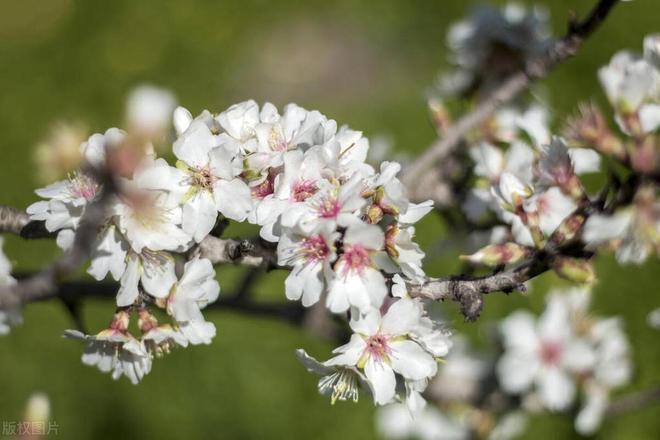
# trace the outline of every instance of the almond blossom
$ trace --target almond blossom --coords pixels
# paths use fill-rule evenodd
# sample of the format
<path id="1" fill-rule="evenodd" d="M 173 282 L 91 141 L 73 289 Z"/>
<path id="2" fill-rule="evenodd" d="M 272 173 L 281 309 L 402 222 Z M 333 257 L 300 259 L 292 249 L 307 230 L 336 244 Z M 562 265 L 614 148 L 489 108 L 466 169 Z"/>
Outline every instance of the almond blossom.
<path id="1" fill-rule="evenodd" d="M 104 373 L 111 373 L 113 379 L 117 380 L 122 376 L 126 376 L 133 384 L 137 384 L 144 376 L 150 372 L 152 364 L 150 356 L 142 342 L 138 340 L 128 332 L 129 315 L 125 311 L 120 311 L 114 317 L 109 328 L 102 331 L 95 335 L 86 335 L 76 330 L 67 330 L 63 336 L 86 342 L 82 362 L 87 365 L 95 366 Z"/>
<path id="2" fill-rule="evenodd" d="M 350 325 L 354 332 L 349 343 L 333 351 L 337 355 L 324 363 L 329 366 L 354 366 L 363 371 L 369 383 L 376 403 L 382 405 L 390 402 L 395 397 L 397 380 L 395 375 L 399 375 L 406 381 L 424 381 L 434 376 L 437 370 L 436 357 L 446 355 L 449 347 L 448 342 L 441 346 L 435 346 L 436 350 L 429 351 L 430 347 L 418 342 L 415 338 L 421 336 L 419 331 L 420 321 L 424 316 L 423 307 L 414 300 L 401 299 L 393 303 L 383 315 L 377 310 L 373 310 L 359 317 L 351 319 Z M 447 335 L 439 337 L 445 339 Z"/>
<path id="3" fill-rule="evenodd" d="M 162 301 L 168 313 L 172 316 L 184 337 L 192 344 L 209 344 L 216 333 L 214 323 L 206 322 L 200 310 L 217 299 L 220 291 L 219 283 L 215 279 L 215 272 L 210 260 L 197 258 L 185 263 L 183 275 L 173 287 L 166 298 Z"/>
<path id="4" fill-rule="evenodd" d="M 584 341 L 578 338 L 572 329 L 570 322 L 570 313 L 564 302 L 555 296 L 550 296 L 545 311 L 537 321 L 530 313 L 522 311 L 515 312 L 501 323 L 500 328 L 506 353 L 498 360 L 497 373 L 502 388 L 509 393 L 520 394 L 535 391 L 543 405 L 551 410 L 563 410 L 568 408 L 576 396 L 576 386 L 572 375 L 590 369 L 595 361 L 595 354 L 592 348 Z"/>
<path id="5" fill-rule="evenodd" d="M 380 307 L 387 293 L 385 279 L 376 266 L 375 256 L 382 251 L 384 244 L 384 235 L 381 229 L 376 226 L 361 224 L 354 224 L 348 227 L 343 237 L 343 246 L 342 253 L 334 266 L 332 275 L 329 284 L 326 305 L 334 313 L 346 312 L 351 306 L 355 307 L 362 313 L 367 313 L 373 309 Z"/>
<path id="6" fill-rule="evenodd" d="M 288 299 L 295 300 L 302 299 L 303 306 L 308 307 L 318 302 L 324 286 L 326 275 L 332 271 L 331 264 L 336 258 L 335 243 L 338 239 L 340 234 L 334 231 L 331 225 L 323 224 L 309 235 L 304 235 L 291 230 L 282 235 L 278 244 L 278 264 L 291 266 L 292 269 L 285 282 L 285 292 Z"/>

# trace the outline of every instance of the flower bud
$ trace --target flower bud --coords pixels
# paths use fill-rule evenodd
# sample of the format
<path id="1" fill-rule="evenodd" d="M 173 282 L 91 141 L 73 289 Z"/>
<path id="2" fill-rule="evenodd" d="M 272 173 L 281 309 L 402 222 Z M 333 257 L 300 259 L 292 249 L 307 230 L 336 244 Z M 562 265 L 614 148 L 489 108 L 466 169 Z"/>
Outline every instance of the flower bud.
<path id="1" fill-rule="evenodd" d="M 119 331 L 124 332 L 128 330 L 130 320 L 130 316 L 128 312 L 124 310 L 119 310 L 113 317 L 110 324 L 110 329 Z"/>
<path id="2" fill-rule="evenodd" d="M 50 402 L 48 396 L 40 392 L 32 394 L 29 398 L 25 410 L 24 421 L 31 424 L 47 424 L 50 418 Z"/>
<path id="3" fill-rule="evenodd" d="M 604 117 L 598 108 L 590 104 L 580 106 L 578 115 L 570 119 L 564 131 L 566 138 L 574 145 L 593 148 L 604 154 L 609 155 L 621 160 L 625 158 L 626 152 L 622 142 L 609 128 Z"/>
<path id="4" fill-rule="evenodd" d="M 464 255 L 460 256 L 461 259 L 468 261 L 474 264 L 482 264 L 488 266 L 495 266 L 517 262 L 529 256 L 530 254 L 530 249 L 513 242 L 509 242 L 507 243 L 490 245 L 483 248 L 471 255 Z"/>
<path id="5" fill-rule="evenodd" d="M 450 115 L 442 101 L 436 98 L 430 98 L 427 103 L 432 121 L 438 133 L 444 133 L 451 124 L 451 119 Z"/>
<path id="6" fill-rule="evenodd" d="M 380 222 L 384 215 L 383 210 L 379 205 L 375 204 L 371 204 L 367 209 L 366 216 L 366 221 L 371 224 L 376 224 Z"/>
<path id="7" fill-rule="evenodd" d="M 549 242 L 557 246 L 573 239 L 581 228 L 585 221 L 584 215 L 580 214 L 574 214 L 565 219 L 554 232 L 550 238 Z"/>
<path id="8" fill-rule="evenodd" d="M 141 308 L 138 313 L 138 324 L 139 328 L 142 333 L 146 333 L 158 326 L 158 322 L 156 318 L 150 313 L 148 309 L 144 308 Z"/>
<path id="9" fill-rule="evenodd" d="M 658 155 L 657 150 L 660 145 L 656 146 L 656 141 L 654 136 L 647 136 L 642 139 L 638 140 L 635 145 L 630 147 L 631 151 L 630 154 L 632 169 L 641 173 L 651 173 L 655 170 L 658 159 Z"/>
<path id="10" fill-rule="evenodd" d="M 595 280 L 595 274 L 593 264 L 589 260 L 563 256 L 557 256 L 552 263 L 552 267 L 557 274 L 559 276 L 570 281 L 583 284 L 592 284 Z"/>
<path id="11" fill-rule="evenodd" d="M 399 229 L 397 225 L 393 224 L 393 225 L 388 226 L 385 232 L 385 249 L 389 256 L 396 259 L 400 255 L 396 247 L 396 238 L 399 232 Z"/>

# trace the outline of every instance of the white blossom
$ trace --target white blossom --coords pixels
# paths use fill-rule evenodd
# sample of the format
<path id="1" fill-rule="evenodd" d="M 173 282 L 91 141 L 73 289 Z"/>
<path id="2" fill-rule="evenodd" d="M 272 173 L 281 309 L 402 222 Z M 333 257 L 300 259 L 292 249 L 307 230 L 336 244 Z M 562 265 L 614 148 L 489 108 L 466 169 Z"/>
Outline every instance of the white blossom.
<path id="1" fill-rule="evenodd" d="M 424 381 L 434 376 L 437 371 L 436 356 L 446 354 L 449 344 L 437 352 L 429 352 L 426 346 L 415 340 L 413 336 L 420 336 L 419 331 L 420 322 L 424 317 L 422 305 L 414 300 L 400 299 L 393 303 L 383 316 L 376 308 L 361 316 L 351 319 L 351 328 L 354 332 L 349 343 L 334 350 L 335 356 L 325 363 L 329 366 L 354 366 L 363 371 L 371 387 L 375 402 L 382 405 L 391 402 L 396 393 L 397 374 L 407 381 Z"/>
<path id="2" fill-rule="evenodd" d="M 571 326 L 569 309 L 563 301 L 556 296 L 550 296 L 545 310 L 537 322 L 529 312 L 519 311 L 506 318 L 500 325 L 505 351 L 497 365 L 497 374 L 502 388 L 509 393 L 522 394 L 535 391 L 543 405 L 552 410 L 566 410 L 575 399 L 576 389 L 573 374 L 590 369 L 595 361 L 595 355 L 591 346 L 576 336 Z"/>
<path id="3" fill-rule="evenodd" d="M 218 298 L 220 290 L 219 284 L 215 279 L 215 272 L 211 262 L 206 259 L 195 258 L 185 264 L 183 276 L 175 283 L 165 301 L 167 311 L 176 322 L 181 332 L 191 344 L 209 344 L 216 333 L 215 326 L 205 320 L 201 310 Z"/>
<path id="4" fill-rule="evenodd" d="M 374 257 L 377 253 L 382 252 L 384 244 L 384 234 L 377 226 L 362 224 L 355 224 L 348 227 L 343 237 L 343 251 L 334 266 L 330 279 L 326 304 L 333 313 L 340 313 L 346 311 L 352 306 L 357 308 L 362 313 L 366 313 L 375 308 L 380 307 L 387 293 L 385 279 L 375 264 Z"/>

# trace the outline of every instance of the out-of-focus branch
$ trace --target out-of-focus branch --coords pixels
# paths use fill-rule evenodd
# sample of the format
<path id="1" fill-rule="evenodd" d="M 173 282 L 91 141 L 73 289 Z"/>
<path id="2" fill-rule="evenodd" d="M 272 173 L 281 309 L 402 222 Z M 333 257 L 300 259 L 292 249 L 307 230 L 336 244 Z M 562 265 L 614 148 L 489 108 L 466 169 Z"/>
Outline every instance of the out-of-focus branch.
<path id="1" fill-rule="evenodd" d="M 614 415 L 638 410 L 651 405 L 660 403 L 660 386 L 655 386 L 648 389 L 622 396 L 611 402 L 607 410 L 607 414 Z"/>
<path id="2" fill-rule="evenodd" d="M 71 248 L 66 252 L 54 263 L 31 277 L 21 280 L 13 286 L 0 287 L 0 309 L 16 307 L 24 303 L 34 301 L 48 295 L 56 289 L 61 280 L 75 271 L 89 258 L 99 227 L 106 218 L 106 213 L 109 203 L 116 194 L 115 178 L 107 171 L 95 171 L 97 178 L 104 188 L 99 198 L 88 205 L 77 229 Z M 5 209 L 3 212 L 7 213 L 4 217 L 6 224 L 12 226 L 12 233 L 20 226 L 22 231 L 29 222 L 25 223 L 24 213 Z"/>
<path id="3" fill-rule="evenodd" d="M 198 256 L 209 259 L 213 264 L 238 264 L 250 266 L 262 266 L 275 267 L 277 259 L 275 249 L 268 247 L 260 239 L 248 239 L 218 238 L 209 234 L 193 251 L 193 256 Z M 46 230 L 43 221 L 31 221 L 25 212 L 13 207 L 0 205 L 0 233 L 11 233 L 27 239 L 46 238 L 54 238 L 54 234 Z M 85 217 L 89 219 L 90 215 L 86 213 Z"/>
<path id="4" fill-rule="evenodd" d="M 521 70 L 511 76 L 483 100 L 479 104 L 475 109 L 461 118 L 453 125 L 447 129 L 443 138 L 436 141 L 428 147 L 426 151 L 407 167 L 401 179 L 411 192 L 411 198 L 417 200 L 431 198 L 442 205 L 442 200 L 438 200 L 438 186 L 442 183 L 440 179 L 426 179 L 425 184 L 420 184 L 420 179 L 431 174 L 429 172 L 437 162 L 451 154 L 468 132 L 477 127 L 484 122 L 502 105 L 513 100 L 521 93 L 529 88 L 532 83 L 547 76 L 556 66 L 576 54 L 585 40 L 593 33 L 606 18 L 612 9 L 620 0 L 599 0 L 590 13 L 583 21 L 570 20 L 567 33 L 563 38 L 552 44 L 546 53 L 530 62 Z"/>
<path id="5" fill-rule="evenodd" d="M 236 293 L 222 294 L 219 300 L 208 305 L 207 309 L 228 310 L 235 311 L 249 315 L 277 318 L 298 325 L 302 324 L 306 309 L 296 302 L 258 302 L 243 298 Z M 56 288 L 38 297 L 32 297 L 30 301 L 44 301 L 58 299 L 68 303 L 77 303 L 81 301 L 94 298 L 114 301 L 120 284 L 113 282 L 102 282 L 82 280 L 73 281 L 60 283 Z M 31 277 L 18 275 L 19 279 L 28 279 Z"/>
<path id="6" fill-rule="evenodd" d="M 20 235 L 22 230 L 29 222 L 29 217 L 25 212 L 9 206 L 0 206 L 0 233 L 10 233 Z"/>

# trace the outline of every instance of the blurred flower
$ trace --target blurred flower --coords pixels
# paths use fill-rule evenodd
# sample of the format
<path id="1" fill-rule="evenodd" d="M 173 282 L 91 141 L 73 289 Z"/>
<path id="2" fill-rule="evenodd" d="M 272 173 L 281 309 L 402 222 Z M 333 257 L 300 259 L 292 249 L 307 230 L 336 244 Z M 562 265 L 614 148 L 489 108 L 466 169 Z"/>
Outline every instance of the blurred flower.
<path id="1" fill-rule="evenodd" d="M 96 335 L 87 335 L 75 330 L 66 330 L 63 336 L 86 342 L 82 362 L 87 365 L 96 366 L 100 371 L 112 374 L 112 378 L 116 380 L 125 375 L 133 384 L 137 384 L 151 369 L 151 358 L 143 343 L 137 339 L 128 332 L 129 314 L 124 311 L 119 311 L 114 317 L 109 328 L 102 331 Z"/>
<path id="2" fill-rule="evenodd" d="M 5 335 L 9 333 L 11 327 L 21 324 L 22 320 L 21 311 L 19 307 L 14 307 L 3 310 L 0 310 L 0 335 Z M 11 263 L 3 251 L 4 238 L 0 236 L 0 288 L 9 288 L 16 284 L 16 280 L 11 276 Z"/>
<path id="3" fill-rule="evenodd" d="M 467 94 L 475 90 L 482 92 L 492 89 L 514 71 L 545 51 L 551 41 L 548 23 L 549 17 L 547 11 L 539 7 L 527 8 L 519 4 L 510 2 L 500 9 L 490 6 L 477 6 L 468 18 L 452 25 L 447 36 L 447 43 L 451 52 L 450 62 L 458 67 L 456 71 L 442 78 L 439 86 L 441 95 L 460 95 Z"/>
<path id="4" fill-rule="evenodd" d="M 515 312 L 500 324 L 505 350 L 497 365 L 497 374 L 501 385 L 506 392 L 520 394 L 536 391 L 541 402 L 550 410 L 563 410 L 568 408 L 574 400 L 576 386 L 572 375 L 592 367 L 595 360 L 593 349 L 586 343 L 578 338 L 571 327 L 569 311 L 564 303 L 555 296 L 550 296 L 545 311 L 537 321 L 530 313 L 522 311 Z"/>
<path id="5" fill-rule="evenodd" d="M 82 159 L 80 149 L 80 145 L 84 142 L 87 137 L 87 131 L 84 126 L 78 123 L 71 123 L 61 122 L 54 125 L 49 132 L 48 136 L 35 147 L 34 154 L 38 176 L 41 181 L 48 182 L 61 178 L 79 167 Z"/>
<path id="6" fill-rule="evenodd" d="M 165 136 L 171 127 L 172 114 L 176 106 L 176 98 L 170 91 L 150 85 L 142 85 L 131 90 L 127 99 L 126 108 L 126 116 L 128 129 L 132 134 L 145 137 L 152 140 L 159 140 Z"/>

